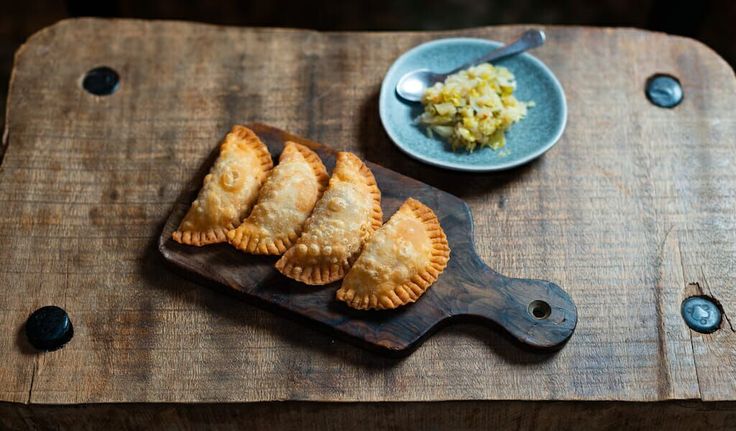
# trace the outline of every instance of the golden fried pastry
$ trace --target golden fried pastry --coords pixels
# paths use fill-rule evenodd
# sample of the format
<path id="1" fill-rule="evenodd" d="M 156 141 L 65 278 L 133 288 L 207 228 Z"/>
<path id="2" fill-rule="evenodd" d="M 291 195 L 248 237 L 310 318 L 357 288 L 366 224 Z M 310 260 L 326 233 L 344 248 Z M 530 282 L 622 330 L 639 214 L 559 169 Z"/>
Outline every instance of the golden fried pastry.
<path id="1" fill-rule="evenodd" d="M 415 301 L 434 283 L 445 268 L 449 259 L 449 249 L 447 240 L 436 216 L 431 209 L 415 199 L 409 198 L 389 220 L 370 239 L 343 281 L 341 288 L 336 292 L 336 297 L 356 309 L 392 309 Z"/>
<path id="2" fill-rule="evenodd" d="M 276 268 L 286 276 L 310 285 L 324 285 L 342 278 L 359 253 L 364 243 L 382 223 L 382 212 L 380 204 L 380 193 L 372 173 L 358 157 L 349 152 L 339 152 L 336 157 L 337 161 L 326 191 L 316 205 L 312 214 L 305 223 L 303 234 L 291 248 L 276 262 Z"/>
<path id="3" fill-rule="evenodd" d="M 227 135 L 220 147 L 220 153 L 209 173 L 204 179 L 203 186 L 178 228 L 172 235 L 175 241 L 185 244 L 199 246 L 226 241 L 226 232 L 238 226 L 249 213 L 257 198 L 259 189 L 273 165 L 268 149 L 250 129 L 236 124 Z"/>
<path id="4" fill-rule="evenodd" d="M 280 255 L 290 248 L 301 234 L 303 225 L 327 186 L 329 178 L 325 167 L 317 154 L 304 146 L 293 142 L 286 142 L 278 163 L 262 186 L 257 202 L 248 218 L 236 229 L 227 232 L 228 241 L 237 248 L 248 253 Z"/>

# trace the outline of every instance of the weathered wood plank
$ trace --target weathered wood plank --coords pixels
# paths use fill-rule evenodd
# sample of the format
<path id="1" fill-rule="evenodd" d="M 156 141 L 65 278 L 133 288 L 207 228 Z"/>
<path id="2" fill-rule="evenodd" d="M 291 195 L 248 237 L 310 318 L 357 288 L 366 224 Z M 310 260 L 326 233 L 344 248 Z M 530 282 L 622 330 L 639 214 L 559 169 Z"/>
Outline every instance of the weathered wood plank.
<path id="1" fill-rule="evenodd" d="M 659 400 L 692 398 L 733 400 L 736 396 L 735 338 L 730 326 L 708 336 L 690 333 L 679 316 L 680 301 L 697 283 L 720 300 L 727 314 L 735 310 L 736 214 L 734 155 L 736 88 L 733 71 L 709 49 L 691 40 L 635 30 L 547 28 L 549 43 L 535 53 L 554 70 L 568 93 L 569 124 L 562 141 L 539 161 L 507 173 L 474 175 L 443 171 L 411 161 L 390 144 L 377 117 L 377 89 L 388 66 L 403 50 L 428 39 L 457 35 L 511 40 L 523 27 L 498 27 L 439 33 L 321 33 L 309 31 L 229 28 L 185 23 L 81 19 L 62 22 L 37 34 L 18 52 L 10 89 L 6 152 L 0 170 L 0 310 L 0 323 L 7 333 L 16 334 L 33 308 L 51 303 L 65 307 L 74 319 L 76 337 L 65 349 L 44 355 L 29 355 L 14 337 L 0 338 L 0 400 L 33 403 L 265 401 L 269 400 L 404 401 L 472 399 L 573 400 Z M 578 306 L 579 321 L 575 336 L 560 353 L 546 356 L 523 352 L 493 332 L 470 324 L 447 328 L 402 362 L 381 358 L 193 283 L 165 267 L 154 242 L 177 196 L 231 124 L 263 121 L 339 149 L 355 150 L 369 160 L 464 198 L 474 210 L 478 253 L 497 270 L 510 276 L 554 280 L 569 292 Z M 654 72 L 673 73 L 683 82 L 686 97 L 682 105 L 670 111 L 652 107 L 642 94 L 645 79 Z M 122 74 L 121 91 L 110 97 L 89 96 L 79 86 L 84 71 L 104 63 Z"/>

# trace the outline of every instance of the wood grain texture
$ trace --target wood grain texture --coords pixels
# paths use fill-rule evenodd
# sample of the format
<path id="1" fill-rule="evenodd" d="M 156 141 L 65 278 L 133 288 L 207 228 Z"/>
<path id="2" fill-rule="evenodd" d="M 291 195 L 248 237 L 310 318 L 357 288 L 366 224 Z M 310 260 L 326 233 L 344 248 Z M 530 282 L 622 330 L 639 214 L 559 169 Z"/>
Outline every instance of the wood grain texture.
<path id="1" fill-rule="evenodd" d="M 274 403 L 218 404 L 98 404 L 78 406 L 30 406 L 0 403 L 0 428 L 4 430 L 99 430 L 102 424 L 107 428 L 121 431 L 144 429 L 169 430 L 197 430 L 201 429 L 232 430 L 326 431 L 331 430 L 371 431 L 376 430 L 452 430 L 457 431 L 498 429 L 503 430 L 547 431 L 556 430 L 614 431 L 623 430 L 628 431 L 662 429 L 673 431 L 706 431 L 731 430 L 736 419 L 736 404 L 732 402 L 719 402 L 707 403 L 692 401 L 645 403 L 607 402 L 555 402 L 483 401 L 373 403 L 293 402 Z"/>
<path id="2" fill-rule="evenodd" d="M 307 286 L 280 275 L 273 265 L 279 257 L 246 255 L 227 244 L 203 247 L 195 247 L 179 244 L 171 238 L 202 186 L 203 180 L 220 151 L 216 146 L 210 158 L 189 183 L 167 221 L 158 242 L 159 250 L 169 262 L 212 283 L 217 283 L 277 312 L 290 313 L 322 326 L 364 347 L 394 356 L 408 355 L 441 325 L 462 319 L 472 319 L 487 326 L 501 327 L 521 345 L 530 348 L 549 350 L 560 348 L 572 336 L 577 320 L 577 311 L 570 297 L 557 285 L 549 281 L 507 278 L 486 266 L 476 253 L 472 236 L 473 232 L 472 215 L 467 205 L 460 199 L 445 192 L 369 162 L 369 166 L 381 191 L 381 205 L 385 218 L 390 217 L 409 198 L 414 198 L 432 207 L 445 231 L 451 251 L 451 258 L 446 269 L 430 289 L 415 303 L 395 310 L 375 311 L 355 311 L 334 297 L 340 281 L 323 286 Z M 287 141 L 297 142 L 314 150 L 330 172 L 334 169 L 337 152 L 331 148 L 266 125 L 247 124 L 267 146 L 272 156 L 277 159 Z M 536 319 L 530 311 L 535 301 L 546 304 L 550 309 L 550 315 Z"/>
<path id="3" fill-rule="evenodd" d="M 568 96 L 569 122 L 561 142 L 538 161 L 506 173 L 475 175 L 438 170 L 410 160 L 394 147 L 381 128 L 377 113 L 377 92 L 384 73 L 398 55 L 420 42 L 444 36 L 476 36 L 511 41 L 524 27 L 498 27 L 438 33 L 324 33 L 291 30 L 230 28 L 186 23 L 81 19 L 62 22 L 35 35 L 18 51 L 9 94 L 5 152 L 0 171 L 0 325 L 10 336 L 0 338 L 0 400 L 28 403 L 268 401 L 272 400 L 397 401 L 506 399 L 531 400 L 657 400 L 676 399 L 733 400 L 736 396 L 736 340 L 729 320 L 736 307 L 736 171 L 734 167 L 736 88 L 733 71 L 707 47 L 687 39 L 629 29 L 547 28 L 548 44 L 535 52 L 558 76 Z M 514 277 L 553 280 L 566 289 L 577 304 L 579 320 L 574 338 L 557 355 L 522 352 L 501 336 L 477 325 L 454 325 L 435 335 L 405 360 L 381 358 L 196 284 L 167 269 L 155 242 L 180 193 L 231 124 L 261 121 L 339 149 L 352 150 L 368 160 L 463 198 L 474 212 L 476 246 L 482 259 L 499 272 Z M 64 349 L 44 355 L 30 355 L 18 334 L 32 309 L 52 303 L 69 310 L 77 335 Z M 719 299 L 727 314 L 723 328 L 710 336 L 690 332 L 679 315 L 680 302 L 697 287 Z M 656 72 L 672 73 L 684 83 L 685 100 L 670 111 L 649 105 L 642 91 L 646 78 Z M 121 72 L 121 89 L 111 97 L 89 96 L 78 85 L 86 69 L 105 64 Z"/>

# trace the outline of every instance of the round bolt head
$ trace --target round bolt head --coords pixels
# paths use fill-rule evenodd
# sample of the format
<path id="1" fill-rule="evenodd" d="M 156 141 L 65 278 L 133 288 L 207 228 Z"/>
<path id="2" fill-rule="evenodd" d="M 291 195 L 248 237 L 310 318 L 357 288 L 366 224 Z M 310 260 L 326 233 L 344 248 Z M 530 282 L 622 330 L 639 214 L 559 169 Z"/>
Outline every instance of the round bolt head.
<path id="1" fill-rule="evenodd" d="M 119 86 L 119 76 L 116 71 L 106 66 L 102 66 L 90 70 L 86 74 L 82 82 L 83 88 L 90 93 L 100 96 L 109 95 L 115 92 Z"/>
<path id="2" fill-rule="evenodd" d="M 701 333 L 711 333 L 720 328 L 722 318 L 722 314 L 720 308 L 711 298 L 704 296 L 696 296 L 687 298 L 683 301 L 681 311 L 683 317 L 687 325 L 692 329 Z"/>
<path id="3" fill-rule="evenodd" d="M 25 327 L 25 333 L 30 344 L 35 348 L 42 351 L 51 351 L 59 349 L 73 338 L 73 328 L 72 323 L 66 311 L 59 307 L 55 306 L 45 306 L 33 312 L 27 320 Z"/>
<path id="4" fill-rule="evenodd" d="M 684 94 L 679 80 L 673 76 L 665 74 L 655 74 L 646 81 L 645 92 L 648 99 L 654 105 L 665 108 L 672 108 L 680 104 L 683 99 Z"/>

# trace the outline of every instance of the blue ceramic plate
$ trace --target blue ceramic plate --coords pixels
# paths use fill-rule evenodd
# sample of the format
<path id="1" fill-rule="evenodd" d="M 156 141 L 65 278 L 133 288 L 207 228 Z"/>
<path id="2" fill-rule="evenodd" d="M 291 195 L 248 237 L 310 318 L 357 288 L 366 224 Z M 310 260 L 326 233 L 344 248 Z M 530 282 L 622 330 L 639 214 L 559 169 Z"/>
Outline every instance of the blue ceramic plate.
<path id="1" fill-rule="evenodd" d="M 418 69 L 428 69 L 441 72 L 449 70 L 481 56 L 503 44 L 499 42 L 470 38 L 450 38 L 428 42 L 413 48 L 398 58 L 388 71 L 383 81 L 379 102 L 379 113 L 384 127 L 390 137 L 399 148 L 412 157 L 435 166 L 462 171 L 482 172 L 502 170 L 518 166 L 539 157 L 556 143 L 562 134 L 567 121 L 567 109 L 564 91 L 555 76 L 540 60 L 526 53 L 492 63 L 507 67 L 516 76 L 517 88 L 514 94 L 521 101 L 534 101 L 536 105 L 528 110 L 527 117 L 510 127 L 506 133 L 506 146 L 498 150 L 483 148 L 470 153 L 460 150 L 453 152 L 448 144 L 439 137 L 429 138 L 423 125 L 416 124 L 415 120 L 423 111 L 422 103 L 409 103 L 400 98 L 394 90 L 398 81 L 405 73 Z"/>

